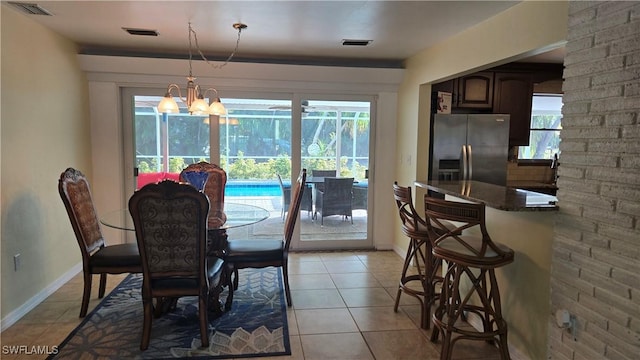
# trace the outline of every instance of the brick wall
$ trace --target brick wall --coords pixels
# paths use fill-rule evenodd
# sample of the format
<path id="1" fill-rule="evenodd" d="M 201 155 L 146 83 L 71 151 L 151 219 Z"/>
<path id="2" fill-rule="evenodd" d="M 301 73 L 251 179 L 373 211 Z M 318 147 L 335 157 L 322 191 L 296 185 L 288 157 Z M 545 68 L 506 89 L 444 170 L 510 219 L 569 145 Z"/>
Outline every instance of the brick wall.
<path id="1" fill-rule="evenodd" d="M 570 1 L 569 8 L 567 54 L 565 59 L 563 124 L 558 187 L 560 210 L 555 228 L 551 280 L 551 306 L 553 314 L 558 309 L 567 309 L 577 320 L 576 337 L 556 326 L 554 314 L 550 317 L 549 359 L 640 359 L 640 74 L 640 1 L 592 2 Z"/>

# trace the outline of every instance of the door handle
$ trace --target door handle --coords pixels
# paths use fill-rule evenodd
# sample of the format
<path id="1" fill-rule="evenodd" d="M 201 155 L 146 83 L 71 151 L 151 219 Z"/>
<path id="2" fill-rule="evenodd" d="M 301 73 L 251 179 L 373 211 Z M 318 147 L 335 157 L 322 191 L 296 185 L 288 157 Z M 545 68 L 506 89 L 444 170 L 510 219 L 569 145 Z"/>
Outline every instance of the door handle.
<path id="1" fill-rule="evenodd" d="M 462 176 L 461 180 L 467 180 L 468 174 L 468 163 L 467 150 L 466 145 L 462 145 Z"/>
<path id="2" fill-rule="evenodd" d="M 473 176 L 472 174 L 473 170 L 472 159 L 473 158 L 471 145 L 467 145 L 468 149 L 468 176 L 467 180 L 473 180 Z"/>

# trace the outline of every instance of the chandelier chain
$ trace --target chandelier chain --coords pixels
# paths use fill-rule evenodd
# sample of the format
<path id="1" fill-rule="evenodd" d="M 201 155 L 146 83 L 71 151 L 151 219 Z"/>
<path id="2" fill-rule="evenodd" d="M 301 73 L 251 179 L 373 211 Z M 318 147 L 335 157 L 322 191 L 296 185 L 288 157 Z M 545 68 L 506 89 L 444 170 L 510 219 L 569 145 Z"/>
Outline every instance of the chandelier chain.
<path id="1" fill-rule="evenodd" d="M 219 69 L 227 65 L 230 61 L 235 55 L 239 47 L 240 40 L 241 34 L 243 27 L 239 26 L 238 31 L 236 43 L 234 49 L 227 59 L 223 63 L 219 65 L 215 65 L 208 60 L 201 50 L 199 46 L 197 35 L 196 31 L 191 27 L 191 23 L 189 23 L 189 55 L 190 77 L 191 75 L 191 63 L 192 55 L 191 51 L 192 47 L 191 38 L 192 33 L 195 43 L 196 49 L 200 55 L 203 60 L 210 66 L 215 69 Z"/>

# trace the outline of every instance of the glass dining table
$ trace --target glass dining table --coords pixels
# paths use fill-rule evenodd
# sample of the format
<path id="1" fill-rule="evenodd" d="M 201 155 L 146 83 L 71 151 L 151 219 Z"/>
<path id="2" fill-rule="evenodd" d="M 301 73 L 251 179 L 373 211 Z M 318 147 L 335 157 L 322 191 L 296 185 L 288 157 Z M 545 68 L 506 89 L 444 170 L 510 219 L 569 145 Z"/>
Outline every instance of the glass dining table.
<path id="1" fill-rule="evenodd" d="M 207 248 L 209 254 L 223 258 L 226 247 L 227 236 L 225 232 L 229 229 L 247 226 L 255 224 L 269 218 L 270 212 L 263 208 L 254 205 L 238 203 L 224 203 L 224 212 L 227 217 L 226 223 L 216 228 L 208 228 L 208 241 Z M 121 209 L 105 213 L 100 219 L 100 223 L 108 227 L 128 231 L 135 231 L 133 220 L 128 209 Z"/>
<path id="2" fill-rule="evenodd" d="M 252 225 L 258 223 L 266 219 L 270 216 L 270 212 L 263 208 L 254 205 L 237 203 L 224 203 L 224 209 L 227 219 L 224 224 L 216 228 L 209 228 L 207 239 L 207 251 L 209 256 L 224 257 L 227 246 L 227 230 Z M 108 227 L 128 231 L 135 231 L 133 220 L 128 209 L 121 209 L 105 213 L 100 219 L 100 223 Z M 175 305 L 177 298 L 158 298 L 155 307 L 156 316 L 166 312 Z M 208 305 L 214 317 L 220 316 L 224 311 L 228 311 L 231 306 L 230 302 L 223 304 L 219 301 Z"/>

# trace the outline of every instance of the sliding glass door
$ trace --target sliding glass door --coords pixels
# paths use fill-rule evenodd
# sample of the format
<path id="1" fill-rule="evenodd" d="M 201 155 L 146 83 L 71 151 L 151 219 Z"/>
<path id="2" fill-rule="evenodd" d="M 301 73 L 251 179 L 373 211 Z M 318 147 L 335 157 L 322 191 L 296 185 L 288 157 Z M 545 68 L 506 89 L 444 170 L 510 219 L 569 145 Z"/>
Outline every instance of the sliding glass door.
<path id="1" fill-rule="evenodd" d="M 258 96 L 245 94 L 221 99 L 228 113 L 219 117 L 191 116 L 183 106 L 179 114 L 162 114 L 157 112 L 157 105 L 162 96 L 145 89 L 128 89 L 123 92 L 124 117 L 125 165 L 130 166 L 131 192 L 147 183 L 167 178 L 176 179 L 180 171 L 188 164 L 204 160 L 220 164 L 228 174 L 225 202 L 248 203 L 268 209 L 271 214 L 270 218 L 253 227 L 232 230 L 229 236 L 265 238 L 282 238 L 284 223 L 291 185 L 302 167 L 307 168 L 310 177 L 313 170 L 334 170 L 336 178 L 353 178 L 350 196 L 351 204 L 347 217 L 340 215 L 330 215 L 318 200 L 321 184 L 310 184 L 305 191 L 310 197 L 305 199 L 291 249 L 335 249 L 372 247 L 368 233 L 368 176 L 371 102 L 346 100 L 301 100 L 299 95 Z"/>
<path id="2" fill-rule="evenodd" d="M 368 183 L 371 128 L 371 101 L 341 100 L 314 97 L 304 99 L 301 103 L 301 166 L 307 168 L 312 178 L 310 186 L 312 193 L 312 220 L 307 222 L 303 215 L 299 248 L 366 248 L 371 246 L 368 234 Z M 327 177 L 341 179 L 326 186 L 325 181 Z"/>

